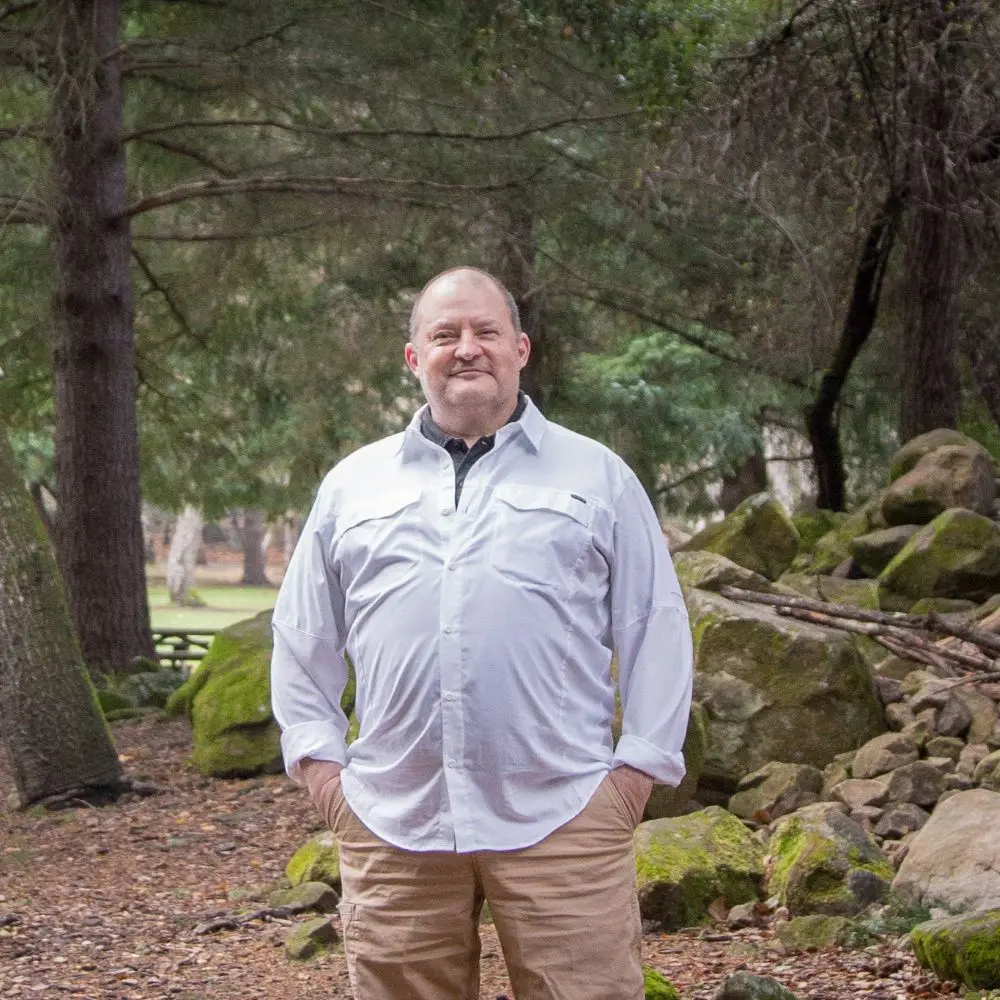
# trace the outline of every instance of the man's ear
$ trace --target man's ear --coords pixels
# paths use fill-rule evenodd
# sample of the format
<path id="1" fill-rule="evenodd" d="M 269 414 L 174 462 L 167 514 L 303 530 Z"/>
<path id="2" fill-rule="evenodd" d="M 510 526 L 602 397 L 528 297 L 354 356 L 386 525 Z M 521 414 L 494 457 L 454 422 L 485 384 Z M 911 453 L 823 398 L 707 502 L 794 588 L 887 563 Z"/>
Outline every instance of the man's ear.
<path id="1" fill-rule="evenodd" d="M 531 345 L 530 341 L 527 335 L 522 332 L 519 335 L 518 347 L 519 363 L 519 370 L 523 369 L 527 363 L 528 359 L 530 355 Z"/>
<path id="2" fill-rule="evenodd" d="M 419 361 L 416 349 L 412 342 L 407 342 L 404 351 L 404 357 L 407 365 L 413 374 L 419 377 Z"/>

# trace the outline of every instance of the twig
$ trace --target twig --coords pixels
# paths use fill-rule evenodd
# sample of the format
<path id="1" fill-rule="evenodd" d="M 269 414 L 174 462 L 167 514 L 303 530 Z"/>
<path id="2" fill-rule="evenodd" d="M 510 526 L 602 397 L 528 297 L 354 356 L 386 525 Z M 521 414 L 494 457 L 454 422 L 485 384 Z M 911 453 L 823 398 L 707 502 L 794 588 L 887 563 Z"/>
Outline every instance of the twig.
<path id="1" fill-rule="evenodd" d="M 247 914 L 222 916 L 207 920 L 195 927 L 192 933 L 199 936 L 223 930 L 230 930 L 235 929 L 257 920 L 266 920 L 293 916 L 311 909 L 309 905 L 302 903 L 293 903 L 288 905 L 260 909 Z"/>

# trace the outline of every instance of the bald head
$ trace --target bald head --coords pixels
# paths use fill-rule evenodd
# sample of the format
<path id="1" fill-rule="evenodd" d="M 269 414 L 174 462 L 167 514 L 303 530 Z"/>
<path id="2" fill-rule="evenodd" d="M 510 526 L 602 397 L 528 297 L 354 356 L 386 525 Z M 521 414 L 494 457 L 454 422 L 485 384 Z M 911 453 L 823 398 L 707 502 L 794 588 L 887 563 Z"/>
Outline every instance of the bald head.
<path id="1" fill-rule="evenodd" d="M 463 266 L 446 270 L 432 277 L 420 291 L 414 301 L 409 318 L 408 333 L 410 341 L 414 341 L 418 328 L 420 307 L 426 293 L 440 280 L 460 275 L 474 280 L 478 277 L 484 283 L 492 285 L 504 298 L 514 331 L 521 332 L 520 315 L 516 301 L 511 293 L 502 282 L 488 272 L 474 267 Z"/>

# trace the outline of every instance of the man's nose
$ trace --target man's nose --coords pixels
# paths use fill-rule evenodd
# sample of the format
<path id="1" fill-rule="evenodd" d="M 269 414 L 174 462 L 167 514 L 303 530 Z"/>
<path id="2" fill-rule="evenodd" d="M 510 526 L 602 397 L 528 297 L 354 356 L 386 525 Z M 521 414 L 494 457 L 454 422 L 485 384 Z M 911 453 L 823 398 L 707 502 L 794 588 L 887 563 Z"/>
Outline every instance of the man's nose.
<path id="1" fill-rule="evenodd" d="M 481 347 L 475 334 L 471 329 L 462 330 L 455 352 L 459 358 L 468 359 L 476 357 L 482 352 Z"/>

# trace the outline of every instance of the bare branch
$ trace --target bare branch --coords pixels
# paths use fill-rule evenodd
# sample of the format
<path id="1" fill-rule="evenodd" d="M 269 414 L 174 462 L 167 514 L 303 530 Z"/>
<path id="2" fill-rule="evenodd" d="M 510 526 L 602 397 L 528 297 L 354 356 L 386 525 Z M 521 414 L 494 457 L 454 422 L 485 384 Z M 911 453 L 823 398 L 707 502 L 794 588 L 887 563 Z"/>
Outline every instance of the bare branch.
<path id="1" fill-rule="evenodd" d="M 196 199 L 251 194 L 345 195 L 355 197 L 363 196 L 373 200 L 392 200 L 384 194 L 385 189 L 408 189 L 458 194 L 487 193 L 523 187 L 531 182 L 531 176 L 509 182 L 478 185 L 451 184 L 438 182 L 396 178 L 365 178 L 351 177 L 277 175 L 232 179 L 210 179 L 188 183 L 142 198 L 128 209 L 126 216 L 132 217 L 151 210 Z"/>
<path id="2" fill-rule="evenodd" d="M 3 8 L 0 8 L 0 22 L 12 16 L 22 12 L 39 6 L 41 0 L 24 0 L 24 2 L 12 3 Z"/>
<path id="3" fill-rule="evenodd" d="M 195 332 L 170 291 L 159 280 L 141 253 L 133 245 L 131 253 L 150 285 L 151 289 L 161 295 L 171 313 L 184 333 L 203 346 L 205 346 L 205 339 Z"/>
<path id="4" fill-rule="evenodd" d="M 168 140 L 147 137 L 137 140 L 143 143 L 155 146 L 168 152 L 188 158 L 213 171 L 223 177 L 230 178 L 236 176 L 236 172 L 209 158 L 206 154 L 199 150 L 183 144 L 172 142 Z"/>

